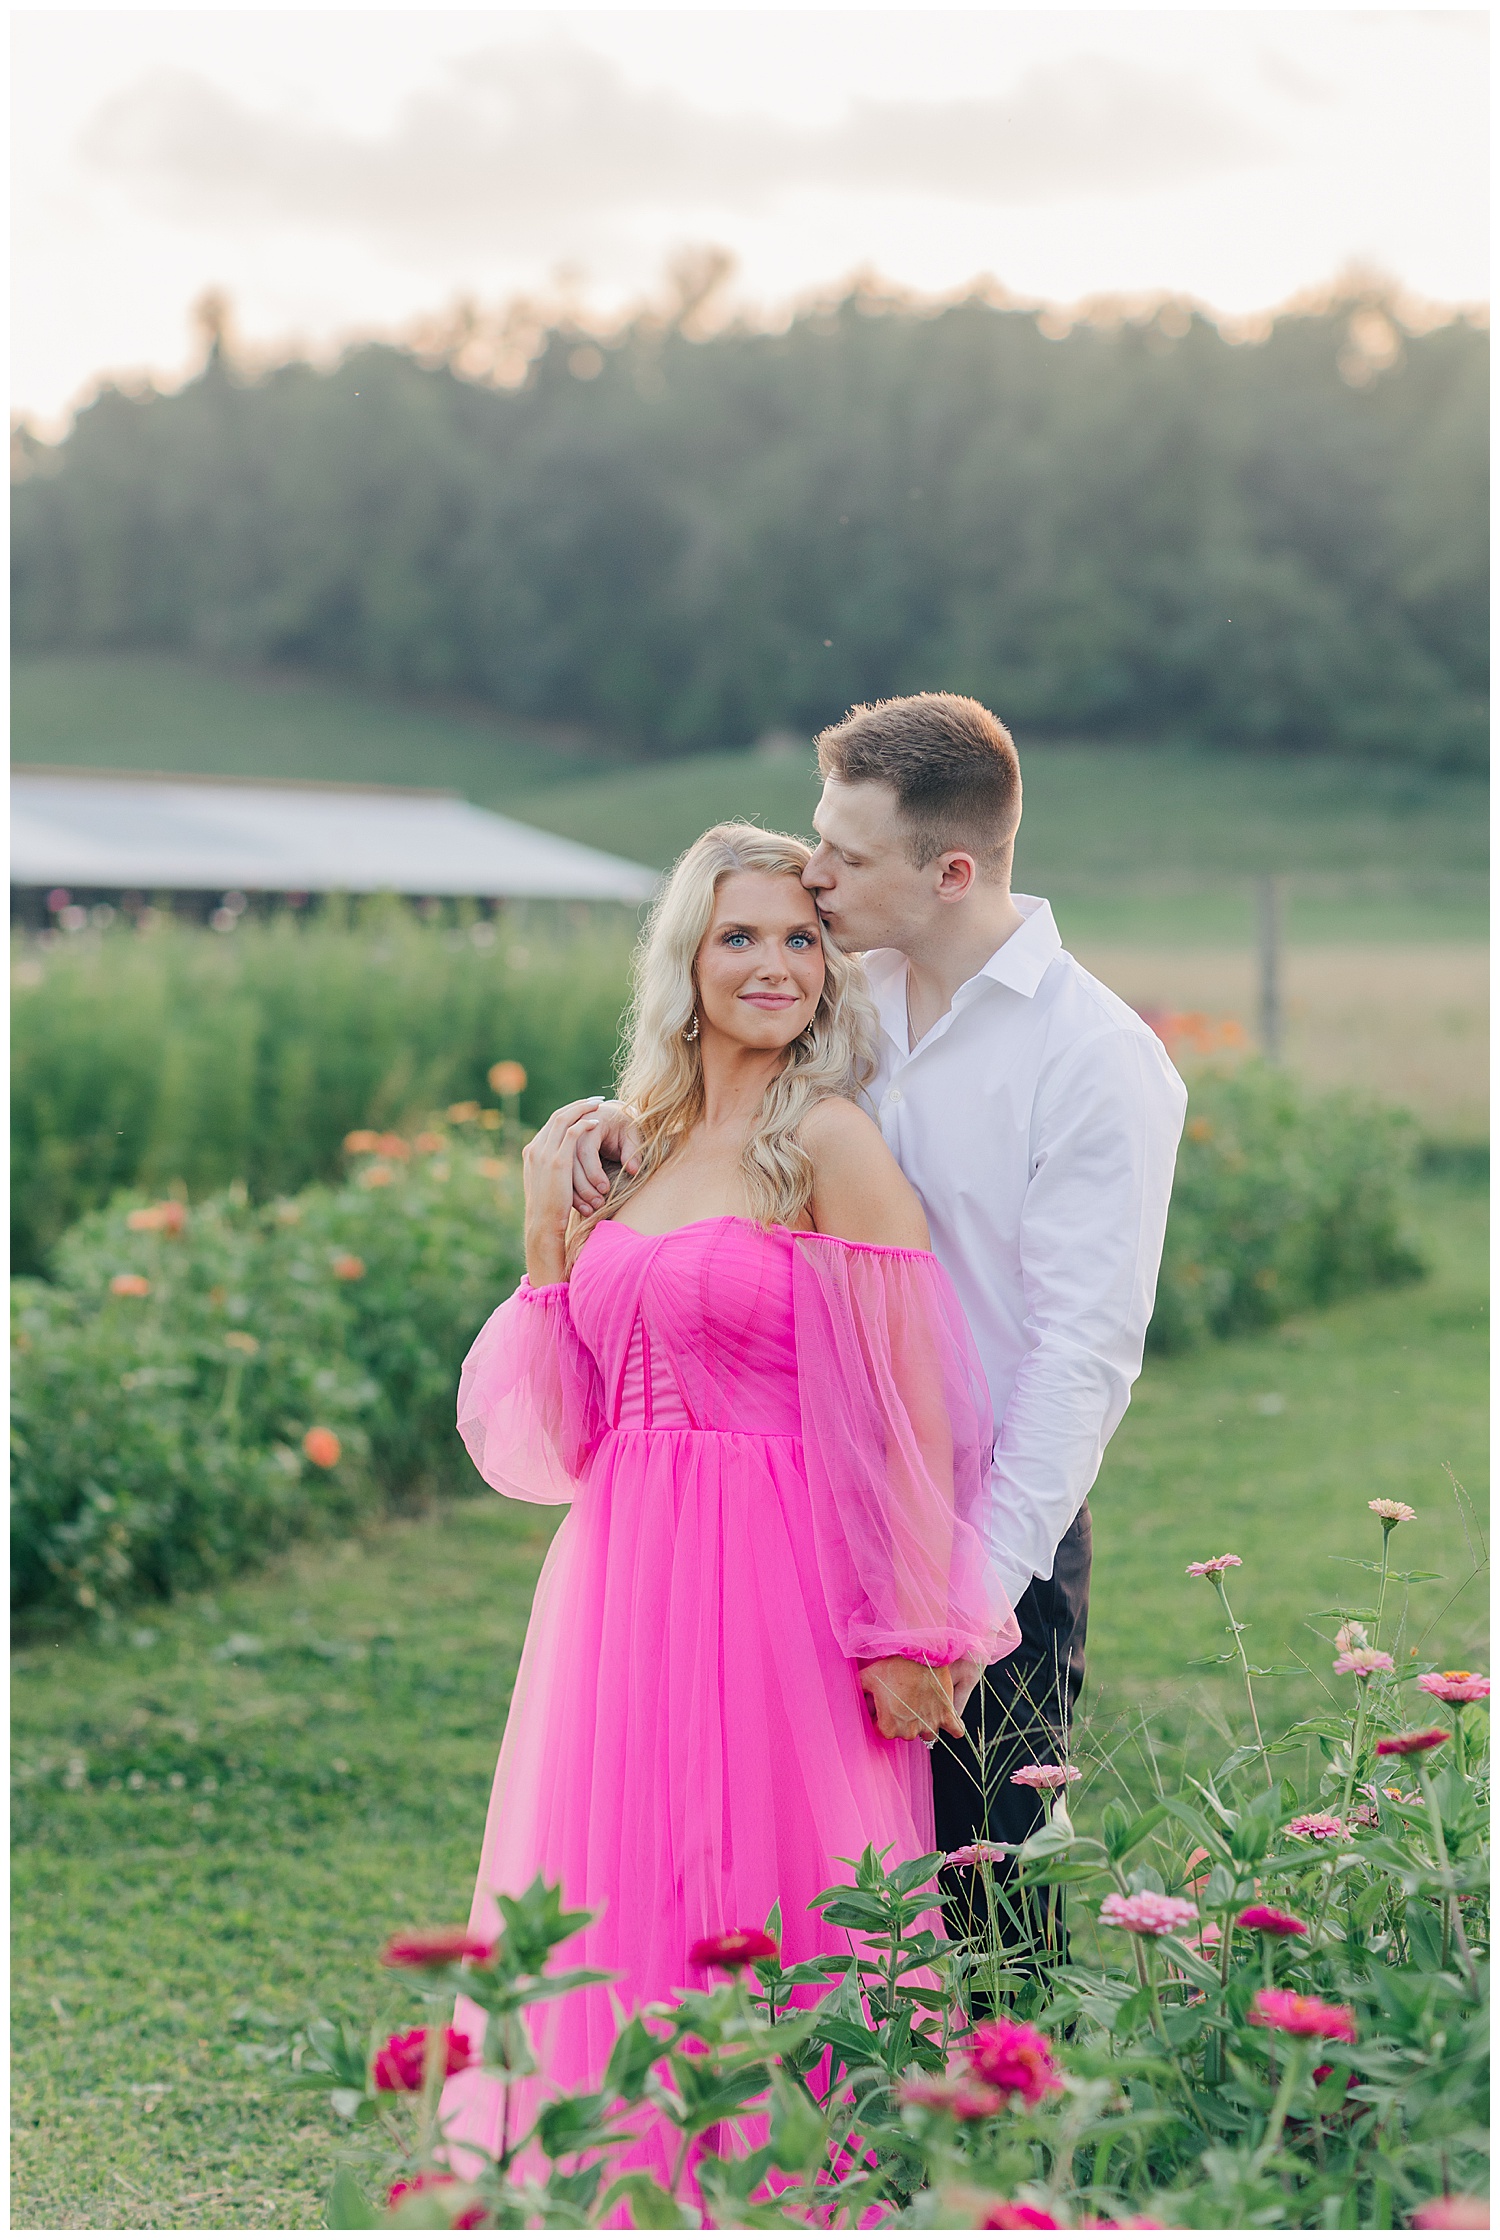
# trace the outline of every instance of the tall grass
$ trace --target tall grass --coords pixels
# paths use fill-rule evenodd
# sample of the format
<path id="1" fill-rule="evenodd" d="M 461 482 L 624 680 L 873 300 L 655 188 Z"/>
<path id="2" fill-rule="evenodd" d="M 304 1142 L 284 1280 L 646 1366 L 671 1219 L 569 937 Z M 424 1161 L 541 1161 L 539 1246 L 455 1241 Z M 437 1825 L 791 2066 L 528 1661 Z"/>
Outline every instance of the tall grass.
<path id="1" fill-rule="evenodd" d="M 154 1191 L 180 1181 L 194 1198 L 242 1179 L 258 1201 L 335 1174 L 343 1135 L 356 1125 L 399 1126 L 459 1098 L 490 1099 L 485 1074 L 498 1058 L 519 1059 L 529 1075 L 520 1117 L 537 1122 L 562 1100 L 610 1085 L 634 921 L 603 922 L 548 908 L 440 927 L 389 901 L 326 908 L 311 920 L 247 922 L 225 937 L 169 922 L 23 946 L 13 973 L 13 1256 L 19 1272 L 42 1272 L 62 1231 L 124 1186 Z"/>

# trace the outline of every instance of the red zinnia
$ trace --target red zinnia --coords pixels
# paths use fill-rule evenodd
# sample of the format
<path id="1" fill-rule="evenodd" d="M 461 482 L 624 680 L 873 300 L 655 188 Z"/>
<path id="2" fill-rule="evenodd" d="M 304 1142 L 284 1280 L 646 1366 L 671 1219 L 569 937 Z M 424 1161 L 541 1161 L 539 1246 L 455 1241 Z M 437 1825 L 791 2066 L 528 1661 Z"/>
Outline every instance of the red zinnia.
<path id="1" fill-rule="evenodd" d="M 307 1431 L 302 1441 L 303 1452 L 311 1462 L 323 1469 L 332 1469 L 339 1462 L 342 1450 L 340 1441 L 334 1432 L 326 1427 L 314 1426 Z"/>
<path id="2" fill-rule="evenodd" d="M 403 2034 L 393 2035 L 375 2055 L 373 2066 L 373 2081 L 376 2092 L 420 2091 L 422 2087 L 428 2032 L 420 2027 Z M 450 2027 L 444 2031 L 444 2077 L 451 2077 L 473 2065 L 475 2057 L 467 2037 Z"/>
<path id="3" fill-rule="evenodd" d="M 1277 1936 L 1308 1935 L 1308 1925 L 1296 1916 L 1269 1905 L 1253 1905 L 1237 1915 L 1237 1925 L 1244 1929 Z"/>
<path id="4" fill-rule="evenodd" d="M 1376 1754 L 1383 1756 L 1402 1756 L 1420 1754 L 1435 1748 L 1451 1739 L 1450 1731 L 1435 1728 L 1382 1738 L 1376 1742 Z"/>
<path id="5" fill-rule="evenodd" d="M 487 1961 L 495 1946 L 474 1937 L 464 1928 L 454 1927 L 401 1933 L 389 1939 L 381 1955 L 382 1964 L 388 1967 L 433 1967 L 469 1960 Z"/>
<path id="6" fill-rule="evenodd" d="M 759 1960 L 778 1958 L 779 1948 L 775 1940 L 762 1930 L 744 1928 L 725 1931 L 703 1938 L 694 1943 L 688 1956 L 690 1965 L 702 1968 L 717 1967 L 729 1970 L 744 1969 Z"/>
<path id="7" fill-rule="evenodd" d="M 1002 2018 L 979 2024 L 972 2032 L 964 2049 L 970 2069 L 987 2084 L 1005 2093 L 1020 2093 L 1029 2108 L 1035 2106 L 1048 2094 L 1063 2089 L 1052 2059 L 1052 2050 L 1046 2037 L 1024 2024 Z"/>

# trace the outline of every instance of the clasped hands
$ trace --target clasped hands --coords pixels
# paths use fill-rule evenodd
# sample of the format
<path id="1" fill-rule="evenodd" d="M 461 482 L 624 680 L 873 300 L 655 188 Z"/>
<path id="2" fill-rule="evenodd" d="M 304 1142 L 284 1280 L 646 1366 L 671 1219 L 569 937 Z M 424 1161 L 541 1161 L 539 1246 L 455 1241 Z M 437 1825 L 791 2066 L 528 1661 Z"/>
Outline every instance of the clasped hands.
<path id="1" fill-rule="evenodd" d="M 872 1661 L 860 1668 L 859 1679 L 878 1731 L 885 1739 L 917 1739 L 930 1746 L 941 1731 L 961 1740 L 966 1732 L 954 1702 L 953 1678 L 950 1667 L 933 1667 L 898 1655 Z"/>

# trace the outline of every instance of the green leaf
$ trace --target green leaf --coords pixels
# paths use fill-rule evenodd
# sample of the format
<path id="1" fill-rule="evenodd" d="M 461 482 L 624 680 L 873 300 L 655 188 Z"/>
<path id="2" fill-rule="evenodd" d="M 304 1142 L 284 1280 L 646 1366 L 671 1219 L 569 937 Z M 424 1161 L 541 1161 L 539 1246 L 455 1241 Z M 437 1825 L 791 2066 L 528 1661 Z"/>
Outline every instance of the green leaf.
<path id="1" fill-rule="evenodd" d="M 669 2043 L 653 2035 L 639 2016 L 633 2016 L 619 2033 L 613 2046 L 603 2080 L 604 2090 L 615 2097 L 630 2100 L 638 2098 L 655 2063 L 668 2049 Z"/>
<path id="2" fill-rule="evenodd" d="M 769 2135 L 770 2155 L 775 2167 L 788 2174 L 803 2174 L 816 2167 L 823 2157 L 828 2135 L 825 2115 L 808 2092 L 793 2084 L 782 2070 L 773 2078 L 771 2127 Z"/>
<path id="3" fill-rule="evenodd" d="M 661 2187 L 643 2173 L 636 2171 L 627 2173 L 613 2183 L 603 2197 L 601 2212 L 622 2200 L 629 2202 L 633 2227 L 637 2229 L 693 2229 L 697 2221 Z"/>
<path id="4" fill-rule="evenodd" d="M 1112 1803 L 1105 1812 L 1105 1842 L 1110 1861 L 1122 1860 L 1145 1839 L 1167 1816 L 1165 1804 L 1157 1803 L 1133 1818 L 1126 1809 Z M 1111 1814 L 1118 1814 L 1118 1820 L 1111 1820 Z"/>
<path id="5" fill-rule="evenodd" d="M 1130 2034 L 1152 2019 L 1152 2000 L 1149 1988 L 1142 1986 L 1129 1996 L 1117 2010 L 1112 2028 L 1115 2035 L 1122 2036 Z"/>
<path id="6" fill-rule="evenodd" d="M 339 2169 L 335 2174 L 325 2213 L 326 2228 L 333 2230 L 378 2230 L 384 2221 L 382 2215 L 367 2198 L 348 2169 Z"/>

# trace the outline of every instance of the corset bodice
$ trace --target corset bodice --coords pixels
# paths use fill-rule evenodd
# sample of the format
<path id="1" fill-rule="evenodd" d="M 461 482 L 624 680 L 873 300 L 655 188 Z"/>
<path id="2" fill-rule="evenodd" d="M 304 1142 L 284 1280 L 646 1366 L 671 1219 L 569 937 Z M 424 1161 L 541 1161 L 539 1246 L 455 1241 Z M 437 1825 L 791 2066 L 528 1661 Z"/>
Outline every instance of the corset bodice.
<path id="1" fill-rule="evenodd" d="M 574 1326 L 599 1365 L 607 1420 L 616 1430 L 688 1430 L 797 1436 L 800 1420 L 792 1305 L 792 1242 L 787 1231 L 767 1231 L 740 1217 L 721 1217 L 657 1236 L 643 1236 L 617 1220 L 597 1224 L 576 1264 L 569 1289 Z"/>

